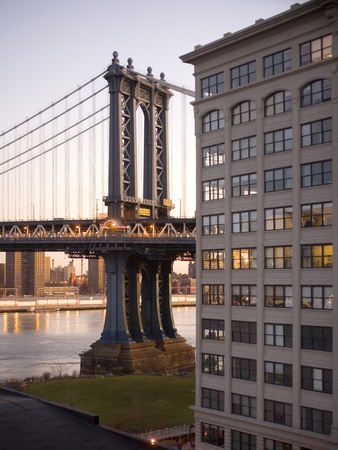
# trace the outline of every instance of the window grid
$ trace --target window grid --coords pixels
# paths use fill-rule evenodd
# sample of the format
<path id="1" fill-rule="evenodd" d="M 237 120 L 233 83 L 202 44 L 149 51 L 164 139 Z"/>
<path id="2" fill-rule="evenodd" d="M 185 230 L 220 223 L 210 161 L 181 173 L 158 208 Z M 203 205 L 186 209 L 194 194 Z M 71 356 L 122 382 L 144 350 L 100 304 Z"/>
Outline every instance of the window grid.
<path id="1" fill-rule="evenodd" d="M 217 130 L 223 128 L 224 128 L 224 112 L 221 110 L 216 110 L 207 114 L 202 120 L 202 133 L 205 133 Z"/>
<path id="2" fill-rule="evenodd" d="M 265 307 L 293 308 L 293 303 L 292 286 L 282 285 L 265 285 Z"/>
<path id="3" fill-rule="evenodd" d="M 204 98 L 224 92 L 224 72 L 221 72 L 201 79 L 201 97 Z"/>
<path id="4" fill-rule="evenodd" d="M 232 377 L 237 379 L 241 379 L 251 381 L 257 381 L 257 362 L 255 359 L 251 359 L 234 357 L 232 359 Z"/>
<path id="5" fill-rule="evenodd" d="M 312 82 L 306 85 L 301 91 L 301 107 L 305 107 L 308 106 L 313 105 L 331 100 L 331 80 L 327 79 L 321 79 Z"/>
<path id="6" fill-rule="evenodd" d="M 332 226 L 332 202 L 324 202 L 326 203 L 321 203 L 302 205 L 301 226 L 302 228 L 307 227 L 315 227 L 328 226 Z"/>
<path id="7" fill-rule="evenodd" d="M 202 201 L 211 201 L 216 200 L 223 199 L 225 195 L 225 184 L 224 179 L 217 179 L 215 180 L 211 180 L 203 182 L 202 187 Z"/>
<path id="8" fill-rule="evenodd" d="M 305 326 L 301 326 L 301 348 L 303 349 L 319 351 L 332 352 L 332 328 L 330 327 Z"/>
<path id="9" fill-rule="evenodd" d="M 244 211 L 232 213 L 232 233 L 238 233 L 253 232 L 257 231 L 257 213 L 256 209 L 251 211 Z"/>
<path id="10" fill-rule="evenodd" d="M 333 248 L 332 244 L 315 244 L 313 245 L 301 245 L 301 268 L 333 268 Z"/>
<path id="11" fill-rule="evenodd" d="M 235 125 L 251 121 L 256 119 L 256 107 L 254 102 L 252 101 L 245 101 L 233 108 L 232 113 L 232 125 Z"/>
<path id="12" fill-rule="evenodd" d="M 292 269 L 292 246 L 277 246 L 275 247 L 265 247 L 265 269 Z"/>
<path id="13" fill-rule="evenodd" d="M 320 161 L 308 164 L 301 165 L 301 186 L 302 188 L 321 185 L 332 184 L 332 160 L 326 160 L 324 161 Z"/>
<path id="14" fill-rule="evenodd" d="M 232 197 L 236 197 L 257 194 L 257 173 L 248 174 L 237 176 L 232 176 Z"/>
<path id="15" fill-rule="evenodd" d="M 202 251 L 202 269 L 205 270 L 220 270 L 225 268 L 225 255 L 224 250 L 204 250 L 206 251 Z"/>
<path id="16" fill-rule="evenodd" d="M 257 416 L 257 399 L 254 397 L 238 394 L 233 393 L 232 396 L 232 413 L 235 414 L 247 417 L 256 418 Z"/>
<path id="17" fill-rule="evenodd" d="M 216 214 L 218 215 L 203 216 L 202 219 L 202 235 L 204 236 L 217 235 L 224 234 L 225 220 L 225 215 L 223 214 Z"/>
<path id="18" fill-rule="evenodd" d="M 210 354 L 202 354 L 202 373 L 213 375 L 222 376 L 224 376 L 224 356 L 222 355 Z"/>
<path id="19" fill-rule="evenodd" d="M 302 389 L 307 390 L 326 393 L 328 394 L 332 394 L 332 373 L 333 373 L 331 369 L 314 368 L 314 367 L 301 366 L 301 385 Z"/>
<path id="20" fill-rule="evenodd" d="M 237 342 L 255 344 L 257 343 L 257 326 L 256 322 L 236 321 L 232 321 L 232 342 Z"/>
<path id="21" fill-rule="evenodd" d="M 290 91 L 280 91 L 273 94 L 265 100 L 265 115 L 266 117 L 282 113 L 292 111 L 292 100 Z"/>
<path id="22" fill-rule="evenodd" d="M 264 441 L 264 450 L 292 450 L 292 444 L 286 443 L 279 441 L 274 440 L 265 438 Z"/>
<path id="23" fill-rule="evenodd" d="M 247 433 L 234 430 L 231 430 L 231 448 L 241 450 L 239 449 L 248 450 L 256 450 L 256 436 L 252 434 Z"/>
<path id="24" fill-rule="evenodd" d="M 256 269 L 257 267 L 257 249 L 255 248 L 243 248 L 241 249 L 232 249 L 232 269 L 236 270 L 243 269 Z"/>
<path id="25" fill-rule="evenodd" d="M 302 286 L 301 291 L 301 307 L 304 309 L 333 309 L 333 286 Z"/>
<path id="26" fill-rule="evenodd" d="M 277 153 L 285 151 L 292 150 L 292 128 L 287 128 L 285 129 L 277 130 L 270 132 L 264 133 L 264 151 L 266 155 L 269 154 Z"/>
<path id="27" fill-rule="evenodd" d="M 301 125 L 301 147 L 303 148 L 315 145 L 318 145 L 332 142 L 332 118 L 327 118 L 315 121 L 304 124 Z"/>
<path id="28" fill-rule="evenodd" d="M 265 324 L 265 345 L 271 346 L 284 347 L 292 348 L 292 325 L 278 324 L 271 324 L 267 323 L 269 324 Z"/>
<path id="29" fill-rule="evenodd" d="M 202 429 L 201 438 L 202 442 L 204 442 L 214 446 L 223 448 L 224 446 L 224 428 L 214 425 L 202 422 L 201 425 Z"/>
<path id="30" fill-rule="evenodd" d="M 246 63 L 231 69 L 231 87 L 233 88 L 245 85 L 253 82 L 256 81 L 256 61 L 252 61 L 247 63 Z"/>
<path id="31" fill-rule="evenodd" d="M 224 340 L 224 320 L 210 319 L 202 319 L 202 339 L 219 340 Z"/>
<path id="32" fill-rule="evenodd" d="M 249 136 L 251 137 L 242 138 L 231 142 L 232 154 L 232 159 L 233 161 L 246 159 L 258 156 L 257 155 L 257 140 L 256 136 Z"/>
<path id="33" fill-rule="evenodd" d="M 292 52 L 291 48 L 266 56 L 263 60 L 264 62 L 264 76 L 265 78 L 285 72 L 292 69 Z"/>
<path id="34" fill-rule="evenodd" d="M 206 388 L 202 388 L 202 407 L 222 411 L 224 411 L 224 392 L 222 391 Z"/>
<path id="35" fill-rule="evenodd" d="M 237 306 L 252 306 L 257 307 L 257 285 L 232 285 L 232 305 Z"/>
<path id="36" fill-rule="evenodd" d="M 307 42 L 300 45 L 300 65 L 303 66 L 312 63 L 321 61 L 332 57 L 332 35 L 326 35 L 328 36 L 321 37 Z"/>
<path id="37" fill-rule="evenodd" d="M 265 400 L 265 411 L 264 415 L 265 415 L 264 419 L 265 421 L 279 424 L 292 427 L 292 404 L 269 400 Z"/>
<path id="38" fill-rule="evenodd" d="M 265 383 L 277 385 L 281 386 L 292 387 L 292 365 L 288 364 L 265 361 Z"/>
<path id="39" fill-rule="evenodd" d="M 224 143 L 220 144 L 214 145 L 211 146 L 205 147 L 202 148 L 202 167 L 206 167 L 223 164 L 225 160 L 225 150 Z"/>
<path id="40" fill-rule="evenodd" d="M 271 208 L 265 209 L 265 230 L 267 231 L 287 229 L 293 229 L 293 209 L 291 205 L 287 207 L 283 207 Z"/>
<path id="41" fill-rule="evenodd" d="M 330 411 L 321 410 L 313 408 L 303 407 L 301 409 L 301 429 L 311 431 L 313 432 L 327 435 L 331 435 L 332 416 L 332 412 Z"/>
<path id="42" fill-rule="evenodd" d="M 270 170 L 265 171 L 265 191 L 266 193 L 270 192 L 274 192 L 284 190 L 292 189 L 293 177 L 292 171 L 292 167 L 284 167 L 286 168 L 281 168 Z"/>
<path id="43" fill-rule="evenodd" d="M 222 284 L 206 284 L 202 285 L 202 304 L 215 305 L 224 305 L 224 300 L 225 296 L 224 289 L 224 285 Z"/>

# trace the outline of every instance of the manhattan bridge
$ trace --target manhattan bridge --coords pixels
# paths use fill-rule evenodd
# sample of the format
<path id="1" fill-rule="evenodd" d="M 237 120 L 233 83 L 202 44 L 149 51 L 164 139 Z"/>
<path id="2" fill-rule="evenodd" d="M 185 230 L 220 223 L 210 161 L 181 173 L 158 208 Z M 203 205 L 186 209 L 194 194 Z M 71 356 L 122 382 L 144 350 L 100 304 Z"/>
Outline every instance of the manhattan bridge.
<path id="1" fill-rule="evenodd" d="M 181 98 L 181 122 L 185 119 L 186 97 L 194 97 L 194 92 L 166 81 L 163 73 L 157 79 L 149 66 L 146 74 L 135 71 L 130 57 L 126 66 L 122 66 L 115 51 L 111 65 L 103 72 L 54 103 L 1 134 L 0 173 L 0 188 L 3 196 L 0 211 L 0 252 L 31 251 L 62 251 L 74 258 L 104 258 L 107 279 L 107 303 L 105 320 L 102 334 L 81 357 L 81 374 L 111 373 L 115 370 L 170 373 L 194 366 L 194 349 L 178 334 L 173 320 L 171 300 L 171 274 L 175 260 L 191 261 L 195 259 L 196 246 L 195 241 L 196 226 L 195 218 L 185 215 L 187 200 L 185 184 L 193 182 L 185 174 L 187 159 L 184 149 L 177 155 L 170 145 L 171 131 L 177 116 L 169 114 L 174 90 Z M 170 194 L 177 185 L 183 186 L 179 200 L 179 214 Z M 184 122 L 182 136 L 186 133 Z"/>

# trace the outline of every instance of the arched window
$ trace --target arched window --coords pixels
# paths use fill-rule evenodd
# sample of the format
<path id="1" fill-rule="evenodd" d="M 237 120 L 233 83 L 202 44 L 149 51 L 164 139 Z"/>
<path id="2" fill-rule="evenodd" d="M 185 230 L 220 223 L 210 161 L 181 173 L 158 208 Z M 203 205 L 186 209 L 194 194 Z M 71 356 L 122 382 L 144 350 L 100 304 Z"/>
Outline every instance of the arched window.
<path id="1" fill-rule="evenodd" d="M 306 85 L 301 91 L 301 107 L 304 107 L 331 100 L 331 80 L 327 79 L 320 79 L 312 82 Z"/>
<path id="2" fill-rule="evenodd" d="M 256 109 L 255 102 L 251 101 L 244 101 L 237 105 L 232 109 L 232 125 L 240 124 L 243 123 L 251 121 L 256 119 Z"/>
<path id="3" fill-rule="evenodd" d="M 273 94 L 265 100 L 265 116 L 270 116 L 285 112 L 292 111 L 291 91 L 280 91 Z"/>
<path id="4" fill-rule="evenodd" d="M 204 133 L 217 130 L 218 129 L 224 128 L 224 112 L 221 110 L 216 110 L 209 113 L 205 116 L 203 117 L 202 122 L 202 132 Z"/>

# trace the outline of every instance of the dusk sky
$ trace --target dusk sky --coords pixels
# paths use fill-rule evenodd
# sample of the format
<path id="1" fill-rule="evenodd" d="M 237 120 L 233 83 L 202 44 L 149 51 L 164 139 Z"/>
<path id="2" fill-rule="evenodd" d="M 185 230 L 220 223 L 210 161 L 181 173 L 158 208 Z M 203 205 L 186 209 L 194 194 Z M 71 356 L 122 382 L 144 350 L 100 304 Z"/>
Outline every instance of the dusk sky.
<path id="1" fill-rule="evenodd" d="M 180 56 L 193 50 L 196 45 L 205 44 L 221 38 L 226 32 L 234 32 L 254 24 L 256 20 L 268 18 L 287 10 L 294 2 L 290 0 L 244 0 L 237 2 L 230 0 L 178 0 L 156 1 L 152 0 L 121 2 L 112 0 L 0 0 L 0 7 L 0 131 L 4 131 L 59 99 L 80 85 L 104 71 L 111 61 L 113 52 L 118 51 L 121 65 L 126 65 L 129 57 L 133 59 L 135 70 L 145 73 L 150 65 L 156 78 L 164 71 L 166 80 L 194 89 L 193 67 L 182 63 Z M 62 266 L 64 258 L 60 256 Z"/>

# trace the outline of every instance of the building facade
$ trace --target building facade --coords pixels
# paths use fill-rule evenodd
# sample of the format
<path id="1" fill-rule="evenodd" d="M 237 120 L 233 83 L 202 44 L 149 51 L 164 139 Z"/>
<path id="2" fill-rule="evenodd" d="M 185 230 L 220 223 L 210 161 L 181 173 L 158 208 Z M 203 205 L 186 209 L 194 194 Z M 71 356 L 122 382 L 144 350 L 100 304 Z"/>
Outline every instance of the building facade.
<path id="1" fill-rule="evenodd" d="M 44 252 L 6 252 L 6 289 L 12 289 L 16 296 L 20 297 L 24 295 L 39 296 L 44 295 L 45 283 L 45 256 Z"/>
<path id="2" fill-rule="evenodd" d="M 97 259 L 88 259 L 88 292 L 91 294 L 104 294 L 106 289 L 106 277 L 105 266 L 103 258 L 99 258 Z"/>
<path id="3" fill-rule="evenodd" d="M 224 36 L 181 57 L 184 62 L 193 65 L 196 82 L 195 119 L 197 158 L 197 299 L 196 400 L 194 409 L 196 425 L 196 449 L 204 449 L 325 450 L 338 449 L 338 309 L 333 302 L 338 290 L 338 259 L 332 248 L 338 248 L 338 181 L 334 174 L 338 175 L 338 1 L 314 0 L 301 5 L 295 4 L 288 11 L 266 20 L 259 19 L 253 26 Z"/>

